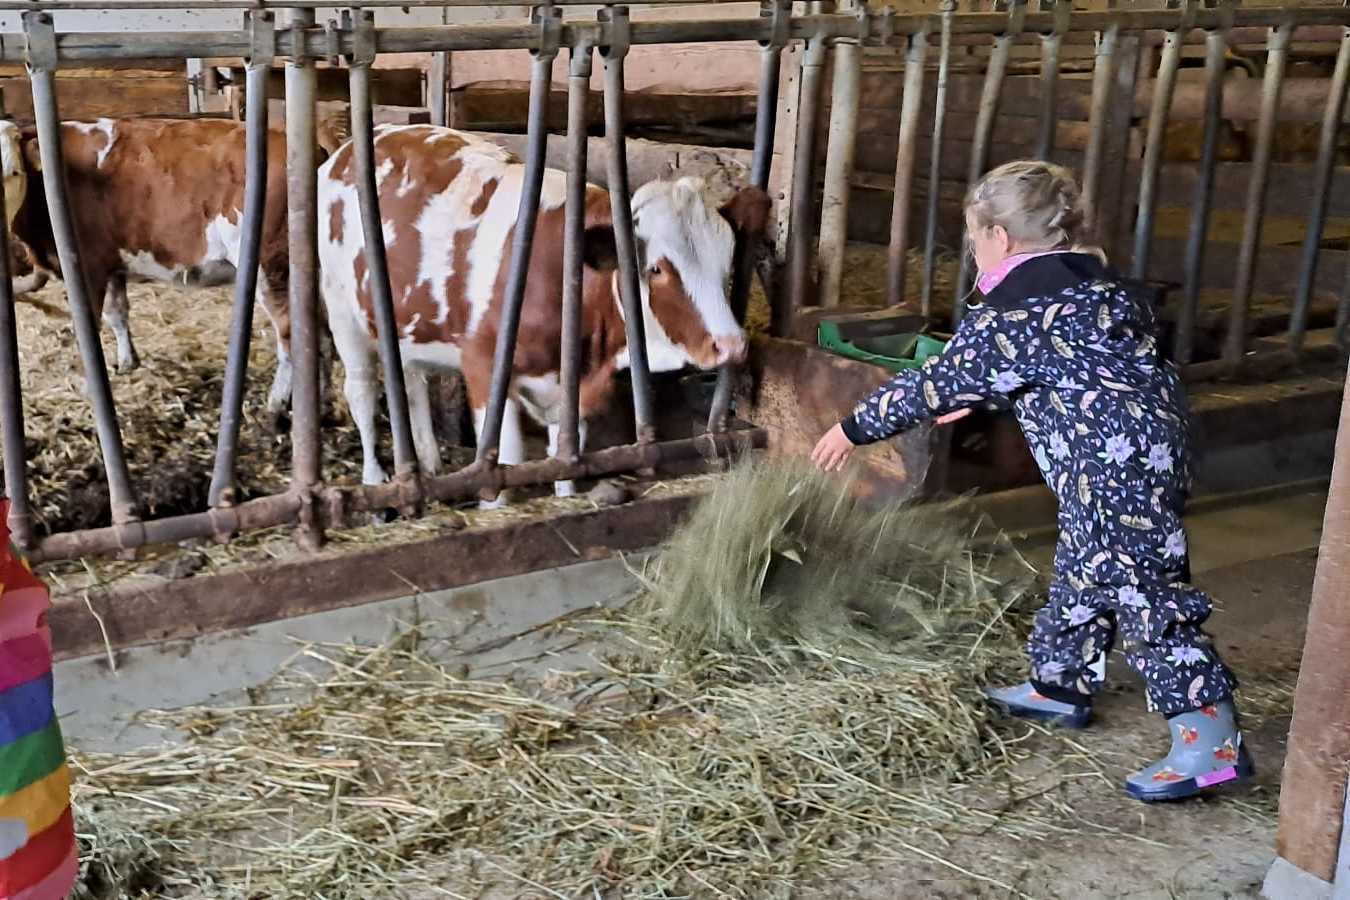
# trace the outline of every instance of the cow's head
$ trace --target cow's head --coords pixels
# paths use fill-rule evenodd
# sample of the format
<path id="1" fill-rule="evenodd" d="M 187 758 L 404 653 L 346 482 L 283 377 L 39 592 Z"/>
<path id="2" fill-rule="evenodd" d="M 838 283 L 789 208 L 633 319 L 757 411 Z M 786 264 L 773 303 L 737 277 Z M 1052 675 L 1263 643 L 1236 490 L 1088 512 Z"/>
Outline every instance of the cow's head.
<path id="1" fill-rule="evenodd" d="M 14 295 L 18 295 L 40 289 L 47 281 L 48 274 L 38 268 L 35 257 L 21 226 L 28 216 L 21 217 L 30 201 L 32 172 L 40 172 L 40 168 L 28 158 L 36 155 L 36 140 L 30 135 L 25 135 L 16 124 L 10 121 L 0 121 L 0 176 L 3 180 L 6 224 L 10 238 L 10 269 Z"/>
<path id="2" fill-rule="evenodd" d="M 708 185 L 702 178 L 685 177 L 678 180 L 649 182 L 633 193 L 632 204 L 649 364 L 652 371 L 671 371 L 692 364 L 707 369 L 745 358 L 746 338 L 727 300 L 736 241 L 755 241 L 765 232 L 770 204 L 767 194 L 752 187 L 740 190 L 719 207 L 712 202 Z M 597 255 L 596 247 L 604 243 L 588 232 L 588 255 Z"/>

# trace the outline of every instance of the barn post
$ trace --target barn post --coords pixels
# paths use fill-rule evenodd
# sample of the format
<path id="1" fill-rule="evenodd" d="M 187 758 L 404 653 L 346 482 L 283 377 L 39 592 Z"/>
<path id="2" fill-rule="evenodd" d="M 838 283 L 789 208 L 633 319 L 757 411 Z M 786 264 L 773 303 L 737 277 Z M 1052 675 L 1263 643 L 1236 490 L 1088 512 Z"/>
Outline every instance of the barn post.
<path id="1" fill-rule="evenodd" d="M 69 202 L 54 75 L 58 62 L 56 37 L 50 13 L 29 11 L 22 14 L 27 42 L 27 58 L 47 205 L 81 359 L 108 481 L 112 520 L 116 526 L 136 522 L 136 502 L 128 474 L 119 425 L 96 318 L 90 300 L 93 294 L 84 271 L 78 237 Z"/>
<path id="2" fill-rule="evenodd" d="M 860 35 L 835 38 L 833 43 L 834 59 L 831 108 L 828 128 L 818 253 L 820 276 L 818 305 L 830 307 L 839 305 L 847 243 L 849 199 L 854 168 L 861 83 L 862 45 L 868 34 L 869 20 L 864 4 L 853 10 Z"/>
<path id="3" fill-rule="evenodd" d="M 410 423 L 409 402 L 400 350 L 398 328 L 393 306 L 376 175 L 371 79 L 371 67 L 376 57 L 376 40 L 373 10 L 355 11 L 352 35 L 352 52 L 348 59 L 353 158 L 364 241 L 364 256 L 369 276 L 378 337 L 378 346 L 392 436 L 396 478 L 415 495 L 417 484 L 417 461 Z M 406 511 L 411 513 L 419 501 L 410 496 Z"/>
<path id="4" fill-rule="evenodd" d="M 211 507 L 234 505 L 237 447 L 241 423 L 259 268 L 261 242 L 268 178 L 268 82 L 275 51 L 274 15 L 270 11 L 256 10 L 249 12 L 250 54 L 246 64 L 246 150 L 244 207 L 240 224 L 240 246 L 230 327 L 214 468 L 207 501 Z"/>
<path id="5" fill-rule="evenodd" d="M 799 100 L 796 119 L 796 134 L 790 192 L 791 206 L 788 242 L 788 270 L 785 303 L 775 304 L 772 332 L 780 336 L 789 334 L 796 311 L 806 304 L 810 291 L 816 222 L 815 211 L 816 135 L 827 42 L 825 37 L 815 33 L 807 39 L 802 61 Z"/>
<path id="6" fill-rule="evenodd" d="M 933 296 L 942 176 L 941 166 L 952 43 L 952 21 L 956 8 L 956 0 L 941 0 L 941 33 L 939 65 L 936 88 L 934 121 L 929 163 L 928 198 L 921 311 L 925 318 L 931 317 Z"/>
<path id="7" fill-rule="evenodd" d="M 1153 234 L 1157 200 L 1157 189 L 1168 120 L 1185 39 L 1192 26 L 1196 9 L 1195 0 L 1183 0 L 1181 19 L 1176 28 L 1166 32 L 1155 83 L 1150 111 L 1139 193 L 1131 272 L 1135 279 L 1142 280 L 1146 278 Z"/>
<path id="8" fill-rule="evenodd" d="M 776 132 L 776 123 L 783 48 L 787 45 L 792 11 L 791 0 L 762 0 L 760 18 L 768 20 L 769 36 L 760 41 L 761 62 L 757 95 L 755 138 L 750 174 L 750 185 L 766 192 L 769 188 Z M 730 304 L 737 323 L 744 323 L 755 263 L 755 249 L 748 240 L 740 239 L 737 243 L 733 266 L 733 278 L 730 291 Z M 717 433 L 726 430 L 733 390 L 734 364 L 728 363 L 720 366 L 707 426 L 709 432 Z"/>
<path id="9" fill-rule="evenodd" d="M 1057 121 L 1057 91 L 1063 35 L 1069 30 L 1072 7 L 1071 0 L 1054 0 L 1054 25 L 1052 30 L 1041 35 L 1042 53 L 1040 78 L 1041 106 L 1036 147 L 1036 158 L 1051 162 L 1054 153 Z"/>
<path id="10" fill-rule="evenodd" d="M 1082 193 L 1089 220 L 1098 231 L 1101 239 L 1099 216 L 1101 174 L 1105 147 L 1106 129 L 1111 85 L 1116 63 L 1116 54 L 1119 41 L 1119 24 L 1113 23 L 1097 35 L 1089 116 L 1089 132 L 1083 167 Z"/>
<path id="11" fill-rule="evenodd" d="M 1192 358 L 1194 329 L 1198 306 L 1204 252 L 1208 231 L 1217 158 L 1218 138 L 1221 125 L 1228 33 L 1232 23 L 1234 6 L 1232 0 L 1225 0 L 1220 7 L 1221 18 L 1219 27 L 1206 32 L 1205 84 L 1202 149 L 1184 261 L 1184 290 L 1182 306 L 1177 319 L 1172 357 L 1179 366 L 1189 364 Z"/>
<path id="12" fill-rule="evenodd" d="M 1289 47 L 1294 27 L 1293 22 L 1287 19 L 1269 30 L 1267 58 L 1262 94 L 1262 101 L 1242 236 L 1239 249 L 1233 296 L 1223 356 L 1228 367 L 1238 367 L 1246 349 L 1249 312 L 1257 255 L 1263 222 L 1269 172 L 1275 136 L 1275 130 Z"/>
<path id="13" fill-rule="evenodd" d="M 624 121 L 624 61 L 630 46 L 630 23 L 628 6 L 606 6 L 597 12 L 598 21 L 604 26 L 604 43 L 600 48 L 604 71 L 604 104 L 605 130 L 609 151 L 607 176 L 619 271 L 618 285 L 623 306 L 632 386 L 637 442 L 646 443 L 655 441 L 655 427 L 640 286 L 636 242 L 634 237 Z"/>
<path id="14" fill-rule="evenodd" d="M 1310 213 L 1301 259 L 1299 279 L 1295 293 L 1290 325 L 1290 350 L 1297 354 L 1301 351 L 1305 336 L 1309 307 L 1316 275 L 1320 248 L 1336 159 L 1336 144 L 1344 110 L 1348 83 L 1350 79 L 1350 28 L 1345 28 L 1343 32 L 1323 118 L 1312 194 L 1313 207 Z"/>
<path id="15" fill-rule="evenodd" d="M 593 65 L 593 46 L 584 35 L 570 50 L 567 117 L 567 179 L 563 254 L 560 382 L 563 398 L 555 456 L 564 462 L 577 463 L 581 451 L 579 402 L 582 346 L 583 253 L 586 211 L 588 139 L 587 105 Z"/>
<path id="16" fill-rule="evenodd" d="M 19 352 L 15 305 L 9 264 L 10 252 L 7 205 L 9 201 L 0 182 L 0 451 L 3 455 L 4 491 L 10 502 L 8 523 L 14 543 L 21 549 L 28 549 L 32 543 L 32 526 L 26 476 L 26 453 Z M 0 94 L 0 118 L 4 118 L 3 98 Z"/>
<path id="17" fill-rule="evenodd" d="M 1026 0 L 1012 0 L 1007 25 L 994 39 L 978 110 L 969 168 L 968 187 L 973 187 L 983 175 L 987 167 L 992 135 L 1004 78 L 1013 44 L 1021 30 L 1026 8 Z M 973 260 L 969 253 L 962 253 L 952 312 L 952 324 L 955 328 L 964 316 L 965 300 L 970 288 Z"/>
<path id="18" fill-rule="evenodd" d="M 433 52 L 427 72 L 427 96 L 430 124 L 437 126 L 445 127 L 453 125 L 450 109 L 452 58 L 450 51 Z"/>
<path id="19" fill-rule="evenodd" d="M 1335 876 L 1339 867 L 1343 872 L 1350 863 L 1350 835 L 1344 828 L 1350 755 L 1350 670 L 1350 547 L 1350 395 L 1347 391 L 1343 401 L 1332 472 L 1291 725 L 1281 783 L 1276 858 L 1267 875 L 1262 895 L 1273 900 L 1293 900 L 1304 897 L 1332 897 L 1332 879 L 1338 892 L 1350 887 Z"/>
<path id="20" fill-rule="evenodd" d="M 893 184 L 893 201 L 888 250 L 887 287 L 887 301 L 889 306 L 899 306 L 905 302 L 905 287 L 913 179 L 917 150 L 917 142 L 928 41 L 927 26 L 909 35 L 900 115 L 898 143 Z"/>
<path id="21" fill-rule="evenodd" d="M 305 32 L 315 24 L 314 9 L 294 9 L 290 11 L 291 57 L 285 65 L 285 108 L 287 156 L 289 273 L 289 305 L 293 367 L 292 410 L 292 491 L 301 502 L 296 538 L 302 549 L 317 549 L 323 541 L 322 524 L 318 514 L 317 493 L 321 479 L 319 354 L 317 272 L 316 70 L 314 60 L 306 54 Z"/>
<path id="22" fill-rule="evenodd" d="M 545 164 L 547 135 L 547 107 L 551 84 L 552 64 L 558 52 L 561 29 L 560 10 L 551 6 L 536 8 L 533 15 L 538 32 L 538 47 L 531 50 L 532 66 L 528 113 L 528 132 L 520 197 L 497 340 L 494 351 L 493 367 L 484 422 L 477 441 L 477 461 L 495 467 L 499 447 L 506 401 L 509 392 L 516 341 L 539 205 Z"/>

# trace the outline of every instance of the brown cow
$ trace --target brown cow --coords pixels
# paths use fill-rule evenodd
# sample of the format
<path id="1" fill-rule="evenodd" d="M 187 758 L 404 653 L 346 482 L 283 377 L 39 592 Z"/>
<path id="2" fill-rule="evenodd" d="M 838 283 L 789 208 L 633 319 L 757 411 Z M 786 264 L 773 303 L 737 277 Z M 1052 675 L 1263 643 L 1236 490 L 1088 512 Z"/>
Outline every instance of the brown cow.
<path id="1" fill-rule="evenodd" d="M 524 167 L 502 147 L 469 135 L 430 125 L 378 127 L 375 145 L 384 234 L 418 459 L 424 473 L 440 467 L 427 394 L 426 370 L 437 368 L 462 370 L 477 430 L 482 428 Z M 632 204 L 641 270 L 642 300 L 651 370 L 676 370 L 691 363 L 705 369 L 745 356 L 746 341 L 725 296 L 737 231 L 751 239 L 763 234 L 770 204 L 762 190 L 742 189 L 720 208 L 712 204 L 702 179 L 650 182 L 633 193 Z M 376 334 L 356 189 L 352 146 L 344 145 L 319 171 L 319 195 L 321 283 L 331 332 L 346 372 L 345 392 L 362 437 L 365 481 L 374 484 L 386 478 L 376 456 L 375 413 L 377 398 Z M 556 451 L 562 394 L 559 384 L 565 173 L 546 170 L 498 458 L 506 465 L 523 461 L 519 408 L 548 428 L 551 453 Z M 613 392 L 615 372 L 629 363 L 623 315 L 618 297 L 614 237 L 608 192 L 592 185 L 587 192 L 585 223 L 581 411 L 582 419 L 601 410 Z M 560 496 L 572 493 L 570 482 L 555 486 Z"/>
<path id="2" fill-rule="evenodd" d="M 127 277 L 198 286 L 233 283 L 238 260 L 245 177 L 245 127 L 228 120 L 145 118 L 62 123 L 62 143 L 68 176 L 69 198 L 96 315 L 102 316 L 116 336 L 118 372 L 128 372 L 139 364 L 127 321 Z M 34 267 L 60 276 L 60 266 L 43 191 L 39 149 L 34 133 L 0 121 L 0 153 L 15 245 L 15 276 L 28 275 Z M 269 412 L 280 415 L 289 400 L 291 375 L 287 297 L 286 154 L 284 133 L 274 131 L 269 134 L 269 170 L 261 249 L 258 296 L 276 331 L 278 364 L 268 402 Z"/>

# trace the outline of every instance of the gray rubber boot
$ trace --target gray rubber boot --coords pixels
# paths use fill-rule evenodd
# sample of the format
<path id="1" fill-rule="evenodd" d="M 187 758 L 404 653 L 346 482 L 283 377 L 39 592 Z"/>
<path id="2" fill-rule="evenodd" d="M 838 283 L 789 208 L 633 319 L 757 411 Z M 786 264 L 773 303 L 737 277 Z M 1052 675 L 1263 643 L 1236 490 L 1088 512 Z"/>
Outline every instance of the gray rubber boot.
<path id="1" fill-rule="evenodd" d="M 1171 751 L 1165 759 L 1127 777 L 1125 790 L 1131 796 L 1144 801 L 1173 800 L 1189 797 L 1215 786 L 1248 778 L 1254 774 L 1253 762 L 1243 742 L 1232 701 L 1224 702 L 1172 717 L 1167 721 L 1172 737 Z"/>
<path id="2" fill-rule="evenodd" d="M 1017 717 L 1052 722 L 1071 728 L 1080 729 L 1086 727 L 1091 720 L 1091 706 L 1087 704 L 1072 704 L 1049 698 L 1040 694 L 1029 681 L 1006 688 L 987 688 L 984 692 L 991 702 L 1006 714 Z"/>

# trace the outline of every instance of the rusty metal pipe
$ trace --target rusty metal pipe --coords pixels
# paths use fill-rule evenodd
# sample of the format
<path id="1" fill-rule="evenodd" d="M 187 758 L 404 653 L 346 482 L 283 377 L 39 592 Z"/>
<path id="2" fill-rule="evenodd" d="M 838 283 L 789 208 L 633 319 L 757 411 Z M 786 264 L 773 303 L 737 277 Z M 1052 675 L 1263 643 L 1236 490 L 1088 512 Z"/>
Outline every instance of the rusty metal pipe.
<path id="1" fill-rule="evenodd" d="M 1104 157 L 1107 121 L 1119 39 L 1119 26 L 1112 24 L 1100 34 L 1096 48 L 1089 116 L 1089 135 L 1083 167 L 1082 192 L 1088 220 L 1100 239 L 1102 235 L 1097 220 L 1100 202 L 1102 166 Z"/>
<path id="2" fill-rule="evenodd" d="M 302 504 L 296 538 L 301 548 L 315 550 L 322 543 L 322 523 L 311 500 L 321 481 L 320 410 L 320 383 L 317 276 L 316 68 L 312 59 L 302 58 L 289 60 L 285 66 L 289 280 L 289 307 L 293 369 L 292 400 L 292 491 L 307 502 Z M 292 30 L 313 26 L 315 14 L 310 10 L 291 10 L 289 23 Z"/>
<path id="3" fill-rule="evenodd" d="M 55 84 L 56 39 L 49 14 L 27 12 L 23 18 L 29 30 L 30 50 L 34 57 L 29 72 L 47 206 L 66 292 L 108 482 L 113 523 L 131 522 L 136 518 L 136 501 L 129 477 L 114 399 L 112 393 L 97 322 L 91 305 L 92 289 L 85 272 L 77 230 L 71 213 Z"/>
<path id="4" fill-rule="evenodd" d="M 887 284 L 887 298 L 889 306 L 899 306 L 905 302 L 905 287 L 913 179 L 917 150 L 917 142 L 927 50 L 927 34 L 921 33 L 911 36 L 906 56 L 906 64 L 899 124 L 899 136 L 894 179 L 894 189 L 888 253 Z"/>
<path id="5" fill-rule="evenodd" d="M 782 40 L 775 39 L 761 45 L 760 70 L 756 109 L 755 140 L 750 171 L 750 184 L 758 189 L 768 191 L 776 127 L 776 118 L 781 68 Z M 733 278 L 729 293 L 729 300 L 734 317 L 739 324 L 744 324 L 754 272 L 755 248 L 744 239 L 738 240 L 733 265 Z M 727 430 L 736 366 L 729 363 L 720 366 L 706 429 L 712 433 Z M 790 5 L 774 0 L 777 14 L 787 18 L 791 11 Z M 784 31 L 788 23 L 782 22 Z"/>
<path id="6" fill-rule="evenodd" d="M 10 275 L 10 247 L 8 229 L 7 200 L 0 182 L 0 451 L 3 455 L 4 491 L 10 502 L 7 520 L 13 542 L 21 549 L 29 548 L 32 541 L 32 527 L 26 475 L 26 456 L 20 363 L 14 295 Z"/>
<path id="7" fill-rule="evenodd" d="M 354 62 L 349 69 L 351 129 L 354 168 L 364 239 L 364 251 L 377 330 L 378 350 L 382 366 L 387 407 L 391 430 L 396 474 L 405 477 L 417 471 L 417 460 L 412 435 L 409 407 L 400 347 L 400 338 L 392 298 L 376 172 L 370 62 Z"/>
<path id="8" fill-rule="evenodd" d="M 861 81 L 862 50 L 857 40 L 841 39 L 835 42 L 831 109 L 828 129 L 818 254 L 820 273 L 819 305 L 833 307 L 839 304 L 848 238 L 848 211 L 855 156 Z"/>
<path id="9" fill-rule="evenodd" d="M 812 38 L 807 41 L 802 62 L 794 160 L 791 187 L 786 308 L 781 304 L 775 304 L 775 315 L 771 330 L 775 336 L 784 336 L 789 333 L 797 311 L 810 299 L 816 213 L 815 195 L 816 135 L 827 42 L 822 38 Z"/>
<path id="10" fill-rule="evenodd" d="M 208 493 L 208 504 L 213 507 L 233 505 L 235 498 L 236 463 L 258 279 L 261 242 L 268 178 L 268 92 L 271 58 L 254 56 L 246 67 L 246 109 L 244 206 L 240 223 L 240 242 L 217 441 L 212 477 Z M 260 32 L 271 32 L 272 13 L 264 11 L 252 13 L 253 27 Z"/>
<path id="11" fill-rule="evenodd" d="M 563 397 L 556 456 L 563 461 L 573 461 L 580 452 L 580 418 L 579 403 L 582 343 L 583 249 L 586 213 L 588 129 L 587 105 L 592 67 L 592 46 L 572 47 L 568 86 L 567 165 L 567 187 L 563 249 L 560 383 Z"/>
<path id="12" fill-rule="evenodd" d="M 1296 288 L 1290 322 L 1290 348 L 1296 353 L 1301 351 L 1306 332 L 1309 308 L 1318 265 L 1320 246 L 1324 228 L 1336 153 L 1336 143 L 1345 106 L 1347 84 L 1350 80 L 1350 29 L 1346 29 L 1342 37 L 1323 120 L 1312 195 L 1313 205 L 1309 217 L 1301 260 L 1299 281 Z"/>
<path id="13" fill-rule="evenodd" d="M 1234 291 L 1227 337 L 1222 358 L 1230 365 L 1235 365 L 1245 352 L 1247 326 L 1257 254 L 1263 222 L 1264 206 L 1274 140 L 1276 122 L 1293 26 L 1287 22 L 1270 29 L 1263 90 L 1261 115 L 1258 125 L 1257 142 L 1254 150 L 1242 239 L 1240 243 Z"/>
<path id="14" fill-rule="evenodd" d="M 767 434 L 761 429 L 746 429 L 673 441 L 623 445 L 586 454 L 571 462 L 555 458 L 499 467 L 477 462 L 456 472 L 426 480 L 426 495 L 443 502 L 452 503 L 508 488 L 606 476 L 667 463 L 738 455 L 767 446 Z M 309 499 L 288 492 L 205 512 L 52 535 L 39 541 L 30 558 L 35 562 L 120 552 L 146 545 L 231 535 L 300 522 Z M 407 505 L 408 499 L 404 486 L 391 482 L 377 485 L 323 486 L 317 489 L 319 516 L 326 527 L 339 527 L 355 520 L 358 515 Z"/>
<path id="15" fill-rule="evenodd" d="M 934 119 L 928 177 L 928 196 L 921 311 L 926 320 L 931 317 L 936 257 L 941 178 L 941 162 L 951 57 L 953 17 L 956 9 L 955 0 L 943 0 L 941 7 L 941 32 Z"/>
<path id="16" fill-rule="evenodd" d="M 623 305 L 637 440 L 641 443 L 655 440 L 655 419 L 645 332 L 644 304 L 642 299 L 638 251 L 635 234 L 629 185 L 624 107 L 624 63 L 628 50 L 628 7 L 616 6 L 600 10 L 601 19 L 611 24 L 611 43 L 601 50 L 604 74 L 603 85 L 605 128 L 609 151 L 607 174 L 612 218 L 618 257 L 620 298 Z"/>
<path id="17" fill-rule="evenodd" d="M 972 189 L 983 175 L 987 167 L 992 133 L 1004 78 L 1015 34 L 1005 33 L 995 37 L 983 86 L 975 128 L 967 186 Z M 964 316 L 965 298 L 970 290 L 973 260 L 970 253 L 963 251 L 953 303 L 952 324 L 955 328 Z"/>
<path id="18" fill-rule="evenodd" d="M 557 43 L 545 41 L 540 50 L 531 54 L 532 64 L 527 125 L 528 132 L 520 197 L 498 333 L 483 428 L 477 437 L 477 459 L 495 465 L 510 386 L 520 317 L 539 207 L 546 156 L 548 98 L 550 89 L 552 64 L 557 52 Z M 538 12 L 540 34 L 554 33 L 548 30 L 557 23 L 558 10 L 545 7 Z"/>
<path id="19" fill-rule="evenodd" d="M 1157 203 L 1157 189 L 1170 107 L 1177 78 L 1184 38 L 1183 30 L 1167 31 L 1155 81 L 1153 101 L 1150 113 L 1139 193 L 1131 272 L 1134 278 L 1141 280 L 1146 279 Z"/>

